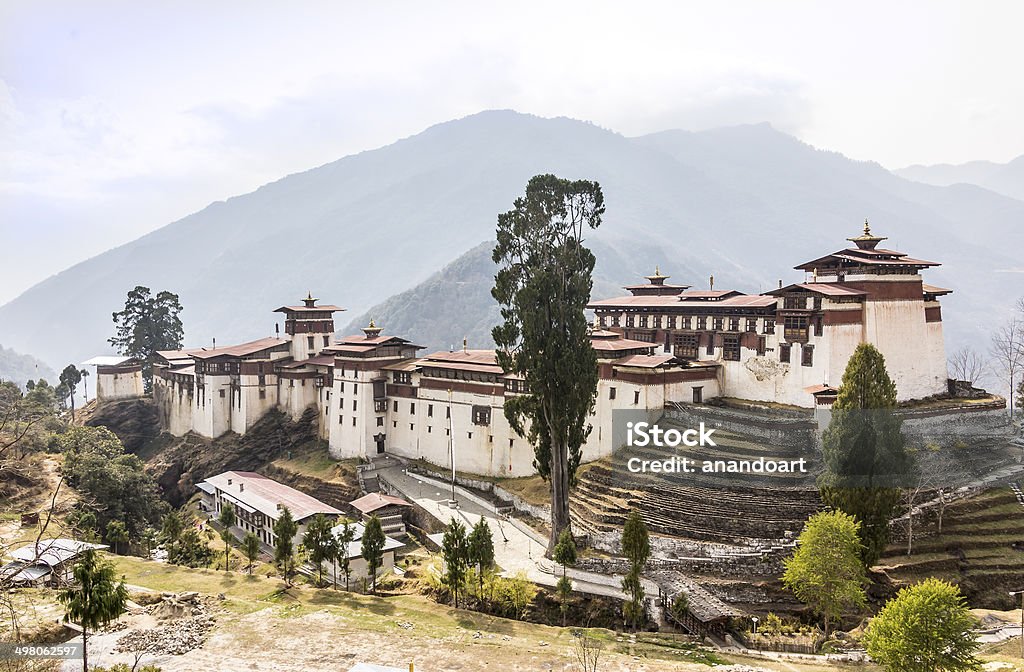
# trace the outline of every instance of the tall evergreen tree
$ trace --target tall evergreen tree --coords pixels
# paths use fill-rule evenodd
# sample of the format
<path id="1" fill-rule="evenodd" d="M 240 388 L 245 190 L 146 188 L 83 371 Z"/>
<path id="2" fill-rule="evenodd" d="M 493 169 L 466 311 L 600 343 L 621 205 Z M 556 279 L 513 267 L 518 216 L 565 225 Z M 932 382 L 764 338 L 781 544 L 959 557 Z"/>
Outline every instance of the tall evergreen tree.
<path id="1" fill-rule="evenodd" d="M 372 516 L 366 523 L 361 545 L 362 556 L 366 562 L 371 581 L 371 592 L 376 595 L 377 572 L 383 562 L 383 551 L 386 540 L 380 520 L 377 516 Z"/>
<path id="2" fill-rule="evenodd" d="M 229 571 L 230 551 L 230 543 L 233 537 L 230 528 L 236 524 L 237 518 L 233 504 L 228 503 L 224 503 L 217 521 L 222 525 L 221 538 L 225 545 L 225 572 Z"/>
<path id="3" fill-rule="evenodd" d="M 896 405 L 896 387 L 887 372 L 883 355 L 872 344 L 862 343 L 857 348 L 847 364 L 837 398 L 832 407 L 831 421 L 823 435 L 823 451 L 825 471 L 818 480 L 822 498 L 827 505 L 852 515 L 861 523 L 860 536 L 863 542 L 862 559 L 866 567 L 872 565 L 881 554 L 888 540 L 889 522 L 900 500 L 900 487 L 910 484 L 914 463 L 906 450 L 900 419 L 894 412 Z"/>
<path id="4" fill-rule="evenodd" d="M 70 406 L 72 421 L 75 419 L 75 397 L 77 386 L 82 380 L 82 371 L 77 368 L 74 364 L 68 364 L 61 373 L 59 377 L 59 381 L 67 389 L 70 402 Z"/>
<path id="5" fill-rule="evenodd" d="M 622 587 L 628 598 L 624 606 L 624 614 L 626 619 L 635 630 L 642 620 L 645 612 L 645 591 L 642 584 L 642 572 L 651 554 L 651 550 L 648 529 L 638 510 L 633 510 L 628 517 L 623 530 L 622 541 L 622 548 L 623 554 L 629 562 L 629 569 L 622 581 Z"/>
<path id="6" fill-rule="evenodd" d="M 586 421 L 594 406 L 598 379 L 596 356 L 590 343 L 585 308 L 590 298 L 595 257 L 583 244 L 585 231 L 599 227 L 605 208 L 600 184 L 586 180 L 570 181 L 549 174 L 535 176 L 528 182 L 525 195 L 515 200 L 513 209 L 498 216 L 497 241 L 491 258 L 499 265 L 491 295 L 500 303 L 503 323 L 492 330 L 499 363 L 506 372 L 523 375 L 528 392 L 506 398 L 504 410 L 511 427 L 534 446 L 534 467 L 551 484 L 551 534 L 547 551 L 552 552 L 563 529 L 569 527 L 569 491 L 580 463 L 582 446 L 592 428 Z"/>
<path id="7" fill-rule="evenodd" d="M 254 532 L 248 532 L 242 542 L 242 550 L 248 562 L 248 574 L 252 575 L 253 564 L 258 559 L 260 551 L 260 539 Z"/>
<path id="8" fill-rule="evenodd" d="M 809 519 L 799 537 L 799 543 L 793 556 L 786 560 L 783 582 L 797 597 L 824 619 L 825 636 L 829 635 L 831 623 L 839 618 L 845 610 L 862 606 L 865 602 L 865 572 L 860 560 L 861 544 L 859 533 L 861 525 L 855 518 L 840 511 L 817 513 Z"/>
<path id="9" fill-rule="evenodd" d="M 317 585 L 319 586 L 322 582 L 323 563 L 331 559 L 332 542 L 333 538 L 331 521 L 324 515 L 319 513 L 308 523 L 302 542 L 307 551 L 309 560 L 314 563 L 317 568 L 318 576 Z"/>
<path id="10" fill-rule="evenodd" d="M 559 596 L 562 624 L 564 628 L 568 607 L 568 602 L 572 589 L 572 584 L 567 575 L 567 568 L 576 564 L 577 560 L 577 550 L 575 542 L 570 530 L 566 528 L 560 536 L 553 554 L 553 560 L 562 567 L 562 575 L 556 585 L 556 590 Z"/>
<path id="11" fill-rule="evenodd" d="M 445 565 L 443 581 L 452 593 L 455 608 L 459 607 L 459 594 L 466 580 L 467 558 L 467 540 L 465 528 L 461 522 L 453 518 L 446 528 L 442 541 L 442 555 Z"/>
<path id="12" fill-rule="evenodd" d="M 272 529 L 275 536 L 274 553 L 274 559 L 275 563 L 281 571 L 287 587 L 291 586 L 291 577 L 295 566 L 293 537 L 298 533 L 298 527 L 288 507 L 284 506 L 280 511 L 278 518 L 274 523 Z"/>
<path id="13" fill-rule="evenodd" d="M 347 592 L 350 588 L 351 560 L 349 546 L 354 540 L 355 536 L 355 529 L 351 523 L 347 519 L 342 522 L 342 531 L 337 535 L 338 547 L 338 559 L 341 565 L 341 570 L 345 577 L 345 588 Z"/>
<path id="14" fill-rule="evenodd" d="M 105 536 L 107 541 L 113 545 L 115 553 L 120 553 L 120 544 L 125 543 L 129 541 L 129 534 L 123 522 L 118 520 L 110 520 L 107 525 Z"/>
<path id="15" fill-rule="evenodd" d="M 483 582 L 485 573 L 493 568 L 495 561 L 495 555 L 492 535 L 488 524 L 485 518 L 481 517 L 470 533 L 467 539 L 467 561 L 470 566 L 476 565 L 478 576 L 478 599 L 483 593 Z"/>
<path id="16" fill-rule="evenodd" d="M 124 611 L 128 597 L 128 591 L 123 581 L 117 582 L 114 566 L 100 558 L 94 549 L 85 550 L 73 568 L 74 584 L 58 594 L 58 600 L 65 605 L 67 617 L 72 621 L 76 621 L 82 626 L 83 658 L 83 671 L 88 671 L 87 640 L 89 632 L 115 619 Z"/>
<path id="17" fill-rule="evenodd" d="M 108 340 L 122 355 L 138 359 L 142 364 L 144 384 L 147 392 L 152 389 L 152 357 L 157 350 L 176 350 L 182 348 L 183 328 L 179 315 L 182 309 L 178 295 L 164 290 L 153 296 L 149 288 L 137 285 L 127 296 L 123 310 L 112 313 L 117 335 Z"/>

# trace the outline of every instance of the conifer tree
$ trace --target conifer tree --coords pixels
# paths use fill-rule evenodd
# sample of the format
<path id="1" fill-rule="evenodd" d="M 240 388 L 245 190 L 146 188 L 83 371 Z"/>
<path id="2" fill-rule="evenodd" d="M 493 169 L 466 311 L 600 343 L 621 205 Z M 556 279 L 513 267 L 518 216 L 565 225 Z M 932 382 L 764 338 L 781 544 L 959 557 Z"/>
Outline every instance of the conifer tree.
<path id="1" fill-rule="evenodd" d="M 629 562 L 629 571 L 622 581 L 622 587 L 628 598 L 624 606 L 624 616 L 635 630 L 642 620 L 645 610 L 644 605 L 645 591 L 643 587 L 641 578 L 642 572 L 651 554 L 651 550 L 648 530 L 638 510 L 633 510 L 628 517 L 623 530 L 622 541 L 623 554 Z"/>
<path id="2" fill-rule="evenodd" d="M 137 286 L 128 292 L 123 311 L 113 312 L 113 319 L 118 333 L 107 341 L 116 348 L 120 354 L 137 359 L 141 362 L 145 390 L 150 392 L 152 385 L 152 362 L 154 353 L 159 350 L 176 350 L 182 348 L 183 326 L 179 316 L 182 309 L 178 295 L 164 290 L 153 296 L 149 287 Z"/>
<path id="3" fill-rule="evenodd" d="M 549 174 L 534 176 L 527 184 L 525 195 L 516 199 L 512 210 L 499 215 L 493 259 L 499 266 L 491 294 L 500 304 L 503 323 L 492 330 L 499 363 L 506 372 L 524 377 L 527 393 L 507 397 L 504 408 L 507 420 L 518 435 L 527 437 L 535 451 L 534 465 L 540 475 L 551 483 L 551 534 L 547 550 L 551 554 L 563 529 L 569 526 L 569 491 L 580 463 L 582 446 L 592 428 L 586 421 L 594 406 L 598 379 L 596 355 L 590 343 L 585 308 L 590 299 L 595 256 L 583 243 L 585 231 L 599 227 L 605 208 L 600 184 L 586 180 L 570 181 Z"/>
<path id="4" fill-rule="evenodd" d="M 492 535 L 488 524 L 485 518 L 481 517 L 470 533 L 467 539 L 467 564 L 476 566 L 478 575 L 478 599 L 483 593 L 483 582 L 485 573 L 493 568 L 495 560 L 495 555 Z"/>
<path id="5" fill-rule="evenodd" d="M 275 563 L 281 571 L 287 587 L 291 587 L 291 577 L 295 566 L 293 537 L 297 534 L 298 528 L 288 507 L 282 506 L 278 518 L 274 523 L 272 529 L 275 536 L 274 552 L 274 559 Z"/>
<path id="6" fill-rule="evenodd" d="M 832 407 L 831 421 L 823 435 L 823 453 L 826 469 L 818 481 L 823 501 L 830 506 L 854 516 L 860 523 L 860 536 L 863 543 L 862 559 L 866 567 L 872 565 L 881 554 L 888 540 L 889 522 L 900 499 L 900 486 L 910 485 L 914 464 L 906 449 L 900 419 L 894 412 L 896 405 L 896 388 L 886 370 L 884 357 L 872 344 L 862 343 L 857 348 L 847 364 L 837 398 Z"/>
<path id="7" fill-rule="evenodd" d="M 467 557 L 467 540 L 465 528 L 460 521 L 453 518 L 447 527 L 442 540 L 442 555 L 445 565 L 443 581 L 452 593 L 455 609 L 459 606 L 459 593 L 466 581 Z"/>
<path id="8" fill-rule="evenodd" d="M 229 529 L 237 523 L 237 517 L 233 505 L 229 503 L 224 503 L 217 521 L 223 526 L 220 536 L 225 545 L 225 572 L 229 571 L 230 551 L 230 543 L 233 536 Z"/>
<path id="9" fill-rule="evenodd" d="M 564 628 L 568 607 L 568 600 L 572 590 L 572 583 L 567 576 L 567 568 L 576 564 L 577 560 L 577 551 L 575 541 L 570 531 L 567 527 L 561 534 L 554 550 L 553 557 L 554 561 L 562 567 L 562 574 L 556 586 L 556 591 L 559 596 L 562 624 Z"/>
<path id="10" fill-rule="evenodd" d="M 100 558 L 94 549 L 84 551 L 73 569 L 74 583 L 68 588 L 58 593 L 58 600 L 65 605 L 67 617 L 72 621 L 76 621 L 82 626 L 83 658 L 83 671 L 88 670 L 87 640 L 89 632 L 115 619 L 124 611 L 128 598 L 128 591 L 123 581 L 117 582 L 114 566 Z"/>
<path id="11" fill-rule="evenodd" d="M 337 535 L 338 549 L 338 558 L 341 564 L 341 570 L 345 577 L 345 588 L 347 592 L 350 588 L 351 560 L 349 549 L 349 545 L 354 541 L 355 530 L 351 523 L 347 519 L 342 522 L 342 531 Z"/>
<path id="12" fill-rule="evenodd" d="M 258 559 L 260 550 L 260 540 L 258 536 L 252 532 L 248 532 L 242 542 L 242 550 L 248 562 L 248 574 L 252 575 L 253 564 Z"/>
<path id="13" fill-rule="evenodd" d="M 386 540 L 380 520 L 377 516 L 372 516 L 366 524 L 361 545 L 362 556 L 366 560 L 371 581 L 371 593 L 376 594 L 377 571 L 383 563 L 383 551 Z"/>
<path id="14" fill-rule="evenodd" d="M 332 527 L 330 520 L 323 514 L 318 514 L 312 518 L 307 526 L 302 542 L 307 551 L 309 560 L 317 566 L 317 585 L 319 586 L 322 582 L 323 562 L 330 560 L 333 540 Z"/>

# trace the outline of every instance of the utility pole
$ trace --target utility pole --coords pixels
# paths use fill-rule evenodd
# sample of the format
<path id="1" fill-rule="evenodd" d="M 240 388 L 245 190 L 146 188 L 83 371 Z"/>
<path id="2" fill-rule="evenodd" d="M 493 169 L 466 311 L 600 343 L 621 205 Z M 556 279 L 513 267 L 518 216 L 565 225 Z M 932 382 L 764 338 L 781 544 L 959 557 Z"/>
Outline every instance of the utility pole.
<path id="1" fill-rule="evenodd" d="M 1008 594 L 1012 597 L 1021 596 L 1021 658 L 1024 658 L 1024 589 L 1019 591 L 1012 591 Z"/>
<path id="2" fill-rule="evenodd" d="M 452 389 L 448 388 L 448 395 L 449 446 L 451 468 L 451 497 L 449 501 L 449 507 L 454 509 L 459 507 L 455 492 L 456 476 L 455 455 L 454 450 L 455 446 L 454 437 L 454 423 L 452 403 Z"/>

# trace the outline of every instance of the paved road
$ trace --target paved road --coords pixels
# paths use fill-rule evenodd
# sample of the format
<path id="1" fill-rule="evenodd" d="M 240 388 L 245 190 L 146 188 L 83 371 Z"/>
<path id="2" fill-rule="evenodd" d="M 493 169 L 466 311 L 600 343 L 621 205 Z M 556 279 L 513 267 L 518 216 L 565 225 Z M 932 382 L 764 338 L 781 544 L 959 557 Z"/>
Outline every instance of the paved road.
<path id="1" fill-rule="evenodd" d="M 503 575 L 510 576 L 522 571 L 532 582 L 553 587 L 557 581 L 554 563 L 544 557 L 546 544 L 541 542 L 538 534 L 528 534 L 492 509 L 472 500 L 462 488 L 456 487 L 459 509 L 451 509 L 448 504 L 451 493 L 450 486 L 443 487 L 427 481 L 415 474 L 406 473 L 401 463 L 377 469 L 378 475 L 409 499 L 415 502 L 446 526 L 455 517 L 470 528 L 482 518 L 486 518 L 494 539 L 496 563 L 503 569 Z M 621 589 L 621 577 L 571 570 L 569 574 L 577 591 L 621 599 L 625 597 Z M 648 595 L 657 595 L 657 587 L 650 583 L 646 588 Z"/>

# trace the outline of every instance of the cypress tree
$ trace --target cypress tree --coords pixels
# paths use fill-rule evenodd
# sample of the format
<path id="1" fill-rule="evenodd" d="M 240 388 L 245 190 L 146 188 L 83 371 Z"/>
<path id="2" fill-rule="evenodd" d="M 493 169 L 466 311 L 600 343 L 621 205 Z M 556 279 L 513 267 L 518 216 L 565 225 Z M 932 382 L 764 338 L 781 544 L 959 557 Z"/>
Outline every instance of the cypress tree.
<path id="1" fill-rule="evenodd" d="M 825 471 L 819 479 L 819 487 L 823 501 L 833 508 L 853 516 L 860 524 L 860 532 L 863 545 L 862 560 L 867 567 L 873 564 L 880 556 L 888 540 L 889 522 L 899 502 L 901 486 L 907 484 L 914 466 L 906 450 L 901 428 L 902 421 L 894 412 L 896 405 L 896 387 L 887 372 L 883 355 L 871 344 L 863 343 L 858 346 L 847 365 L 836 401 L 832 408 L 832 418 L 823 436 Z"/>

